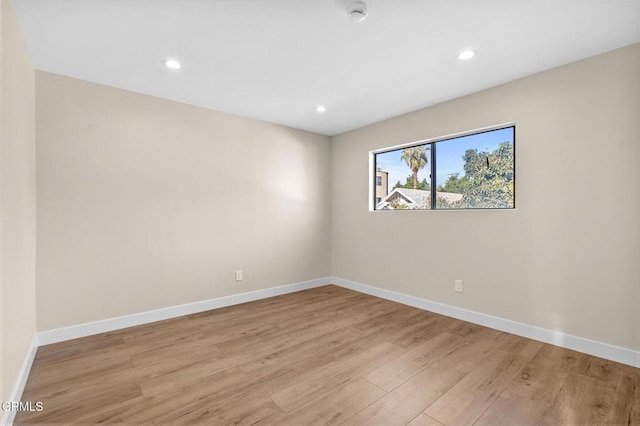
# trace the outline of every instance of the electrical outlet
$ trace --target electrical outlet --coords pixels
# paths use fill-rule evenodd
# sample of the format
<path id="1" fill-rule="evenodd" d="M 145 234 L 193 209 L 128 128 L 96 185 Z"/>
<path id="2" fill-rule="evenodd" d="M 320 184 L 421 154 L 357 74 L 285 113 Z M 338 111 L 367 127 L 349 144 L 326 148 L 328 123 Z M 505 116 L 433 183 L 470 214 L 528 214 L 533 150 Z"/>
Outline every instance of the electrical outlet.
<path id="1" fill-rule="evenodd" d="M 242 281 L 243 279 L 243 271 L 241 270 L 236 270 L 235 273 L 235 281 Z"/>
<path id="2" fill-rule="evenodd" d="M 454 283 L 454 291 L 463 293 L 463 281 L 461 280 L 455 280 Z"/>

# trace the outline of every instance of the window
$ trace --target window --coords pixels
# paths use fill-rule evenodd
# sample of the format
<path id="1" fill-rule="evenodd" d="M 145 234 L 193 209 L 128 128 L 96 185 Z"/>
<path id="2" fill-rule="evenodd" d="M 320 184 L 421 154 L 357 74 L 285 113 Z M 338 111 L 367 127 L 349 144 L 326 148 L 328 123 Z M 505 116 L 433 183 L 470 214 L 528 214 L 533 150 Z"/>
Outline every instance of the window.
<path id="1" fill-rule="evenodd" d="M 382 186 L 382 176 L 376 176 L 376 185 L 378 186 Z"/>
<path id="2" fill-rule="evenodd" d="M 376 176 L 376 186 L 379 185 L 379 173 L 386 173 L 389 191 L 384 197 L 371 194 L 372 210 L 416 210 L 439 209 L 513 209 L 515 205 L 515 125 L 504 125 L 491 128 L 469 132 L 371 152 L 372 160 L 372 176 Z"/>

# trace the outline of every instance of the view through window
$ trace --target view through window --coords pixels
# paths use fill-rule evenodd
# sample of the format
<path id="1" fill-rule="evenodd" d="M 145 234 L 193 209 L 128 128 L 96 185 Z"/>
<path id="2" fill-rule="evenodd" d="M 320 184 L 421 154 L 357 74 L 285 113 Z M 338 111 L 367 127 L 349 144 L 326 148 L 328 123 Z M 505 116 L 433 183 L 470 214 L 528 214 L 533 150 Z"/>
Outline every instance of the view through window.
<path id="1" fill-rule="evenodd" d="M 374 210 L 477 209 L 511 209 L 515 207 L 515 126 L 509 126 L 467 134 L 462 136 L 434 140 L 400 148 L 374 152 L 375 193 Z M 379 185 L 383 180 L 386 185 Z"/>

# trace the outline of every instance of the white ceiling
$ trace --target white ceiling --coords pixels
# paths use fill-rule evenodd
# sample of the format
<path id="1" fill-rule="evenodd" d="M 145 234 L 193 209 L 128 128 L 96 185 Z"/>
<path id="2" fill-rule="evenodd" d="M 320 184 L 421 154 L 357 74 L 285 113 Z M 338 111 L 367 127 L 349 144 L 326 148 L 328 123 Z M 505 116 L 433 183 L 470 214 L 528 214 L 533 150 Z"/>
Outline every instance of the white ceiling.
<path id="1" fill-rule="evenodd" d="M 348 21 L 343 0 L 14 0 L 34 63 L 37 69 L 315 132 L 333 135 L 577 60 L 640 41 L 640 0 L 368 0 L 369 17 L 362 23 Z M 460 62 L 455 55 L 466 48 L 476 49 L 479 54 L 468 62 Z M 180 59 L 183 67 L 178 72 L 167 69 L 162 62 L 167 58 Z M 314 112 L 319 103 L 328 107 L 324 115 Z"/>

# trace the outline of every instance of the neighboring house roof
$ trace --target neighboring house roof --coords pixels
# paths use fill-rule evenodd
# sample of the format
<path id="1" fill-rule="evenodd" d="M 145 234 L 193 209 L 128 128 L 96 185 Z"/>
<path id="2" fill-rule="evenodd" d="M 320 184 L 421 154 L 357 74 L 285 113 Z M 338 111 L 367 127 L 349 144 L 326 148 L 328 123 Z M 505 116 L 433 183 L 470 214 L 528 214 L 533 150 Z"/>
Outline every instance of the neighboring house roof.
<path id="1" fill-rule="evenodd" d="M 400 194 L 411 202 L 407 203 L 414 208 L 419 208 L 423 209 L 430 205 L 430 191 L 420 190 L 416 189 L 402 188 L 395 188 L 391 193 L 395 192 Z M 390 200 L 394 199 L 389 196 L 388 199 Z"/>
<path id="2" fill-rule="evenodd" d="M 412 209 L 423 209 L 430 208 L 430 191 L 406 188 L 394 188 L 388 196 L 377 205 L 377 209 L 389 209 L 388 204 L 394 200 L 398 200 Z M 440 192 L 436 191 L 436 198 L 442 198 L 452 203 L 462 200 L 462 194 L 456 193 Z"/>

